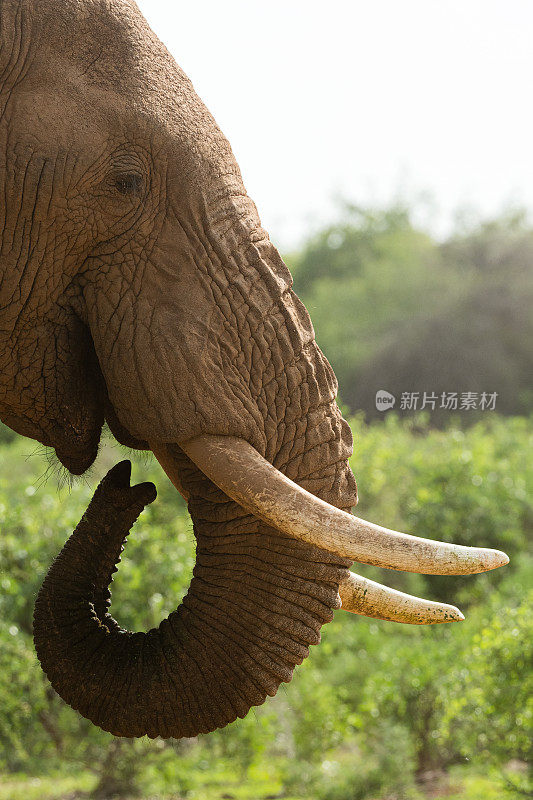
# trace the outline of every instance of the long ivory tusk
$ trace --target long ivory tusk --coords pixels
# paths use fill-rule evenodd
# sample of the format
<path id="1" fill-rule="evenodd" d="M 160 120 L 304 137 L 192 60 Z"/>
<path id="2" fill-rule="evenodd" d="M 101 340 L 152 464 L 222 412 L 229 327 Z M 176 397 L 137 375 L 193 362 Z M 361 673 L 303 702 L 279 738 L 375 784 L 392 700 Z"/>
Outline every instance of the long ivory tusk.
<path id="1" fill-rule="evenodd" d="M 203 435 L 179 444 L 181 448 L 214 483 L 247 511 L 288 535 L 318 546 L 343 557 L 386 568 L 429 574 L 472 574 L 486 571 L 508 563 L 508 556 L 501 551 L 450 544 L 399 533 L 360 519 L 330 505 L 307 491 L 285 476 L 267 461 L 246 441 L 234 437 Z"/>
<path id="2" fill-rule="evenodd" d="M 387 587 L 351 572 L 346 580 L 339 587 L 343 610 L 363 616 L 409 624 L 435 624 L 456 621 L 462 621 L 464 617 L 458 608 L 453 606 L 434 602 L 415 597 Z M 188 500 L 188 496 L 181 484 L 175 462 L 165 445 L 150 443 L 151 449 L 164 470 L 180 493 Z"/>
<path id="3" fill-rule="evenodd" d="M 445 623 L 464 620 L 464 616 L 459 609 L 453 606 L 418 598 L 390 588 L 350 572 L 348 579 L 339 585 L 339 591 L 343 609 L 359 615 L 397 622 L 417 625 Z"/>

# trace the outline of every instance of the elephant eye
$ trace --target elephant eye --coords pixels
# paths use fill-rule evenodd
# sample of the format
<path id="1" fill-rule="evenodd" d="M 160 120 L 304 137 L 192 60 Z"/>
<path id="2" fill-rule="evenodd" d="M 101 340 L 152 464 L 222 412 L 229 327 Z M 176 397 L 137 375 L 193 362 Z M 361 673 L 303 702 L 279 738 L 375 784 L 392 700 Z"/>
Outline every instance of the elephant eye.
<path id="1" fill-rule="evenodd" d="M 114 181 L 115 189 L 121 194 L 127 196 L 140 196 L 142 193 L 144 184 L 142 176 L 137 173 L 126 173 L 115 176 Z"/>

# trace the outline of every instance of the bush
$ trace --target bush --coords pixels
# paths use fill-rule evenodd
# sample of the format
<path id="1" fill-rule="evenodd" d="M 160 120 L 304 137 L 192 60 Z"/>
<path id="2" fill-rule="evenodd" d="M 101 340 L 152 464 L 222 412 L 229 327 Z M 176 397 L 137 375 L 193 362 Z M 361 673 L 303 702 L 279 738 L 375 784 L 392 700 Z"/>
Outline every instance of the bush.
<path id="1" fill-rule="evenodd" d="M 525 214 L 513 212 L 457 232 L 442 244 L 414 224 L 412 210 L 401 204 L 389 208 L 363 209 L 345 203 L 338 222 L 319 231 L 289 263 L 293 272 L 295 289 L 310 310 L 319 342 L 338 375 L 342 399 L 354 411 L 362 408 L 370 418 L 383 416 L 375 407 L 375 392 L 384 388 L 400 398 L 402 392 L 498 392 L 498 411 L 507 414 L 523 414 L 529 411 L 533 397 L 533 318 L 530 311 L 533 303 L 533 229 Z M 437 407 L 432 413 L 433 423 L 446 424 L 449 415 Z M 463 412 L 464 421 L 475 421 L 476 412 Z"/>
<path id="2" fill-rule="evenodd" d="M 506 419 L 492 414 L 464 431 L 459 425 L 451 425 L 444 431 L 430 429 L 427 418 L 421 416 L 412 420 L 400 420 L 392 414 L 380 425 L 364 425 L 359 417 L 351 421 L 355 434 L 355 445 L 352 465 L 360 491 L 359 515 L 389 527 L 419 536 L 475 546 L 484 546 L 505 550 L 511 558 L 510 570 L 516 566 L 516 559 L 531 551 L 532 540 L 528 533 L 533 525 L 533 463 L 530 456 L 533 449 L 533 424 L 525 418 Z M 508 568 L 481 575 L 460 577 L 418 576 L 380 570 L 368 570 L 380 581 L 443 601 L 468 603 L 486 597 L 508 572 Z"/>
<path id="3" fill-rule="evenodd" d="M 443 725 L 449 738 L 457 742 L 465 758 L 478 758 L 491 765 L 500 765 L 508 783 L 513 784 L 527 796 L 533 796 L 533 776 L 530 771 L 533 766 L 533 612 L 532 565 L 527 565 L 498 595 L 491 598 L 487 608 L 477 612 L 478 622 L 473 636 L 465 643 L 467 657 L 448 677 L 448 700 Z M 505 768 L 508 762 L 521 761 L 526 769 L 513 775 Z"/>
<path id="4" fill-rule="evenodd" d="M 345 756 L 338 762 L 327 761 L 323 765 L 323 777 L 317 785 L 317 800 L 364 800 L 368 798 L 385 797 L 389 800 L 414 800 L 418 796 L 413 779 L 413 756 L 409 734 L 400 725 L 392 723 L 375 729 L 376 736 L 369 739 L 360 752 L 354 751 L 350 757 Z"/>
<path id="5" fill-rule="evenodd" d="M 209 736 L 169 743 L 142 741 L 120 745 L 68 708 L 49 687 L 33 654 L 31 620 L 35 596 L 47 568 L 86 508 L 97 478 L 124 455 L 105 446 L 88 484 L 81 480 L 59 494 L 52 480 L 41 486 L 40 476 L 47 463 L 24 457 L 32 446 L 20 439 L 0 446 L 2 481 L 0 488 L 0 620 L 0 769 L 33 774 L 92 771 L 97 791 L 147 795 L 171 791 L 181 796 L 218 798 L 223 794 L 257 798 L 292 791 L 294 797 L 341 800 L 420 797 L 417 780 L 428 769 L 442 770 L 465 760 L 479 771 L 489 762 L 501 772 L 510 760 L 529 761 L 528 729 L 531 724 L 527 671 L 531 662 L 530 597 L 526 595 L 532 576 L 524 555 L 530 545 L 532 468 L 529 458 L 533 432 L 530 420 L 502 419 L 494 415 L 465 430 L 456 425 L 443 432 L 430 429 L 425 420 L 401 421 L 390 415 L 384 423 L 366 425 L 360 417 L 351 421 L 356 437 L 354 466 L 361 493 L 360 515 L 419 535 L 506 548 L 513 557 L 509 566 L 490 575 L 464 578 L 406 575 L 356 566 L 386 584 L 455 601 L 459 593 L 468 610 L 466 623 L 424 629 L 365 619 L 340 612 L 323 630 L 322 642 L 275 697 L 245 719 Z M 135 480 L 153 479 L 158 486 L 159 500 L 146 510 L 132 532 L 113 590 L 113 612 L 128 628 L 147 629 L 176 607 L 188 584 L 194 558 L 194 541 L 183 503 L 155 463 L 146 458 L 134 466 Z"/>

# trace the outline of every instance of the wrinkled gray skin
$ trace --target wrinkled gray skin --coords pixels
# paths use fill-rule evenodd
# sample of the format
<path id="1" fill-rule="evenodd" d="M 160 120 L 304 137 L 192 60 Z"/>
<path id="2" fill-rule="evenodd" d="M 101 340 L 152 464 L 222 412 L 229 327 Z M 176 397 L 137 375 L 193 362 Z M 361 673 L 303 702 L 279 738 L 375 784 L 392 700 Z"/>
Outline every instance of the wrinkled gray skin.
<path id="1" fill-rule="evenodd" d="M 138 683 L 131 676 L 150 648 L 131 655 L 111 681 L 101 664 L 89 678 L 78 675 L 88 654 L 69 667 L 67 647 L 61 667 L 74 683 L 84 682 L 112 711 L 103 719 L 69 695 L 69 702 L 103 727 L 120 735 L 192 735 L 226 724 L 275 691 L 319 639 L 319 629 L 338 605 L 338 585 L 350 562 L 284 536 L 247 515 L 205 479 L 180 452 L 179 443 L 202 432 L 243 437 L 285 474 L 332 504 L 348 510 L 356 502 L 355 483 L 347 462 L 352 446 L 351 435 L 335 404 L 336 380 L 316 342 L 308 313 L 291 289 L 291 276 L 261 225 L 254 203 L 248 198 L 231 148 L 186 78 L 130 0 L 0 0 L 0 153 L 0 418 L 17 432 L 52 447 L 67 470 L 80 475 L 94 462 L 104 419 L 120 443 L 143 449 L 147 441 L 172 443 L 198 539 L 198 564 L 188 597 L 174 618 L 174 639 L 156 647 Z M 217 596 L 216 603 L 206 600 L 207 586 Z M 174 661 L 179 679 L 169 675 Z M 162 717 L 174 702 L 171 718 Z"/>

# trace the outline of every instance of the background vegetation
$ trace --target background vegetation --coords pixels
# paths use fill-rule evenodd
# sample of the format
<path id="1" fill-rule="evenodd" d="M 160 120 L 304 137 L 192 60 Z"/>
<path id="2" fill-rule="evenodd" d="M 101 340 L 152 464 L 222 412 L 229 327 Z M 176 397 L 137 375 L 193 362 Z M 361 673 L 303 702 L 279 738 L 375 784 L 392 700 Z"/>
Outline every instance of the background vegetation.
<path id="1" fill-rule="evenodd" d="M 44 679 L 32 648 L 31 625 L 34 598 L 49 564 L 79 520 L 101 475 L 125 454 L 108 439 L 90 476 L 60 490 L 54 466 L 36 446 L 0 427 L 0 800 L 90 797 L 190 798 L 194 800 L 282 798 L 304 800 L 420 800 L 431 797 L 471 800 L 532 797 L 533 665 L 533 555 L 531 551 L 533 421 L 525 415 L 531 407 L 533 342 L 531 326 L 533 233 L 523 215 L 515 214 L 455 234 L 443 245 L 416 229 L 406 208 L 364 211 L 348 206 L 338 224 L 314 236 L 303 250 L 289 258 L 297 288 L 312 313 L 319 341 L 335 366 L 356 441 L 353 465 L 360 489 L 360 515 L 423 536 L 505 549 L 511 557 L 510 566 L 490 574 L 465 578 L 419 576 L 361 568 L 366 575 L 416 594 L 458 603 L 468 617 L 464 623 L 423 629 L 364 619 L 341 612 L 323 630 L 322 642 L 275 698 L 221 732 L 176 742 L 118 740 L 96 729 L 63 704 Z M 189 582 L 194 559 L 194 540 L 184 504 L 153 461 L 137 456 L 133 479 L 156 481 L 160 496 L 136 524 L 113 587 L 113 611 L 124 626 L 147 630 L 177 606 Z M 400 415 L 375 411 L 374 394 L 382 387 L 398 395 L 403 391 L 498 391 L 497 411 Z"/>
<path id="2" fill-rule="evenodd" d="M 461 225 L 443 244 L 415 226 L 408 208 L 401 206 L 368 210 L 345 204 L 338 223 L 318 232 L 289 262 L 295 278 L 295 287 L 310 311 L 320 345 L 327 354 L 338 377 L 343 401 L 353 410 L 362 409 L 371 417 L 380 415 L 375 408 L 375 391 L 385 388 L 400 398 L 402 392 L 498 392 L 497 409 L 504 414 L 528 413 L 533 406 L 533 229 L 523 211 L 510 211 L 497 219 L 471 226 Z M 440 424 L 450 416 L 436 408 L 431 422 Z M 470 411 L 462 416 L 476 416 Z"/>

